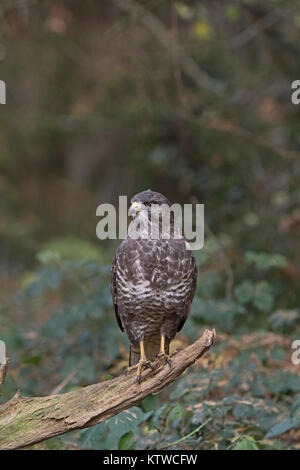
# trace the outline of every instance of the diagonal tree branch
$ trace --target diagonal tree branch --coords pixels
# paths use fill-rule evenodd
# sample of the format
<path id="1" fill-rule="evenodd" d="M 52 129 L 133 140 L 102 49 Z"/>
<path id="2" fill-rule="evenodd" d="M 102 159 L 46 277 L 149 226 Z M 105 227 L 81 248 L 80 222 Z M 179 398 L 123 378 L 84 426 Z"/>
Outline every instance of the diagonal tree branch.
<path id="1" fill-rule="evenodd" d="M 213 344 L 215 337 L 215 330 L 205 330 L 200 339 L 172 357 L 172 366 L 167 365 L 162 357 L 158 362 L 153 370 L 149 369 L 144 371 L 141 384 L 136 383 L 134 372 L 127 376 L 123 375 L 111 380 L 92 385 L 63 394 L 32 398 L 22 397 L 18 394 L 5 404 L 0 406 L 0 449 L 19 449 L 67 432 L 92 426 L 109 418 L 137 404 L 149 394 L 159 392 L 181 375 L 184 370 L 204 354 Z"/>

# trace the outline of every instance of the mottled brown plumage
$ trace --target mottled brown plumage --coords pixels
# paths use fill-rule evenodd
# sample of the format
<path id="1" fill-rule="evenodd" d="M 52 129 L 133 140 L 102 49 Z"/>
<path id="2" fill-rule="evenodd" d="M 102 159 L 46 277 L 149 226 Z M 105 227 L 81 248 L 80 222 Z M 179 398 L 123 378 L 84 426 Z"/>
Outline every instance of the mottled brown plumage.
<path id="1" fill-rule="evenodd" d="M 192 251 L 188 249 L 185 238 L 176 239 L 172 231 L 169 239 L 165 239 L 161 236 L 157 239 L 150 238 L 144 239 L 133 239 L 129 237 L 122 242 L 117 251 L 112 266 L 111 291 L 117 320 L 120 327 L 127 335 L 131 345 L 129 366 L 137 364 L 140 359 L 146 363 L 146 357 L 151 360 L 155 354 L 162 353 L 168 354 L 170 342 L 181 329 L 186 321 L 195 292 L 197 276 L 196 263 Z M 169 201 L 161 194 L 149 190 L 138 194 L 132 198 L 131 202 L 138 207 L 136 217 L 143 217 L 150 221 L 150 210 L 151 204 L 159 205 L 164 203 L 170 205 Z"/>

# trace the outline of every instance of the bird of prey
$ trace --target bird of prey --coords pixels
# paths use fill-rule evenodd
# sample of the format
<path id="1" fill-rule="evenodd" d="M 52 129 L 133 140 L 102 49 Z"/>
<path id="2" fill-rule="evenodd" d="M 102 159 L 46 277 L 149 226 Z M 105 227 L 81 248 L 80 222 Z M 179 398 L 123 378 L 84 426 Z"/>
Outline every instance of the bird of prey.
<path id="1" fill-rule="evenodd" d="M 112 266 L 111 285 L 111 292 L 116 316 L 119 326 L 127 335 L 130 342 L 129 365 L 127 371 L 137 368 L 137 380 L 140 384 L 142 368 L 153 367 L 151 360 L 155 357 L 165 356 L 170 366 L 169 346 L 170 342 L 183 326 L 188 316 L 195 291 L 197 279 L 197 269 L 195 259 L 184 237 L 175 237 L 174 224 L 174 218 L 171 217 L 171 226 L 169 238 L 164 238 L 162 229 L 154 238 L 150 229 L 147 238 L 138 238 L 131 236 L 129 230 L 126 238 L 120 245 L 115 255 Z M 147 190 L 137 194 L 132 198 L 129 213 L 135 222 L 146 222 L 150 227 L 153 222 L 151 215 L 154 211 L 167 204 L 170 208 L 171 204 L 167 198 L 158 192 Z"/>

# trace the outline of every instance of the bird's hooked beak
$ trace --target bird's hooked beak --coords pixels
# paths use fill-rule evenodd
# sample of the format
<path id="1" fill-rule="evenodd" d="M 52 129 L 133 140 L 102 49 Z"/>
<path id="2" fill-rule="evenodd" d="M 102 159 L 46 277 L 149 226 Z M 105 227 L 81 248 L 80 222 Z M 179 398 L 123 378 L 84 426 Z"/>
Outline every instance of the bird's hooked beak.
<path id="1" fill-rule="evenodd" d="M 141 203 L 136 201 L 134 201 L 129 208 L 128 213 L 129 216 L 131 217 L 135 217 L 137 213 L 141 211 L 144 207 L 145 206 Z"/>

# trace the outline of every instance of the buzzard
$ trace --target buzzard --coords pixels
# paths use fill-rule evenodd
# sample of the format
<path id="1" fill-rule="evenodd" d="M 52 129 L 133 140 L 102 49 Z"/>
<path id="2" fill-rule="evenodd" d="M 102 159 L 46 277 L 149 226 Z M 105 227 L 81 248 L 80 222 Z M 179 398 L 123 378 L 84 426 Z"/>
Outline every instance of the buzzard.
<path id="1" fill-rule="evenodd" d="M 131 235 L 129 230 L 126 238 L 120 245 L 115 255 L 112 266 L 111 285 L 111 292 L 116 316 L 119 326 L 127 335 L 130 342 L 129 365 L 127 371 L 137 368 L 137 380 L 140 384 L 142 368 L 153 367 L 150 360 L 155 357 L 165 356 L 170 366 L 169 343 L 183 326 L 188 316 L 195 291 L 197 279 L 197 271 L 195 259 L 184 237 L 175 236 L 174 219 L 171 212 L 171 224 L 169 238 L 163 237 L 161 214 L 158 219 L 160 229 L 158 235 L 153 236 L 150 225 L 154 223 L 152 215 L 164 205 L 171 206 L 169 199 L 157 192 L 147 190 L 137 194 L 132 198 L 129 213 L 133 217 L 133 221 L 150 229 L 147 237 L 141 236 L 137 238 Z"/>

